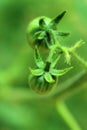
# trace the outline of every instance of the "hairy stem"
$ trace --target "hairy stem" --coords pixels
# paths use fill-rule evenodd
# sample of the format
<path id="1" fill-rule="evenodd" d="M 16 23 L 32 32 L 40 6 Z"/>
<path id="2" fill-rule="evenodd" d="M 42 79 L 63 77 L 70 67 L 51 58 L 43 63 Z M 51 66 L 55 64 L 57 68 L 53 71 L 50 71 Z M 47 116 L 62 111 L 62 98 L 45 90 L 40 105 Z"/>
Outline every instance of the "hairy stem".
<path id="1" fill-rule="evenodd" d="M 67 107 L 64 102 L 57 102 L 56 105 L 57 112 L 60 114 L 70 129 L 71 130 L 83 130 L 81 128 L 72 114 Z"/>
<path id="2" fill-rule="evenodd" d="M 74 57 L 84 66 L 87 71 L 87 62 L 83 59 L 76 53 L 75 52 L 71 52 Z"/>
<path id="3" fill-rule="evenodd" d="M 47 62 L 52 62 L 52 58 L 54 54 L 57 47 L 57 45 L 53 45 L 50 50 L 47 60 Z"/>
<path id="4" fill-rule="evenodd" d="M 53 98 L 56 100 L 60 100 L 72 95 L 73 94 L 81 90 L 82 89 L 86 88 L 87 86 L 87 74 L 84 70 L 83 72 L 80 72 L 80 74 L 78 74 L 75 76 L 62 83 L 58 86 L 58 90 L 57 88 L 56 91 L 51 95 L 53 100 Z"/>

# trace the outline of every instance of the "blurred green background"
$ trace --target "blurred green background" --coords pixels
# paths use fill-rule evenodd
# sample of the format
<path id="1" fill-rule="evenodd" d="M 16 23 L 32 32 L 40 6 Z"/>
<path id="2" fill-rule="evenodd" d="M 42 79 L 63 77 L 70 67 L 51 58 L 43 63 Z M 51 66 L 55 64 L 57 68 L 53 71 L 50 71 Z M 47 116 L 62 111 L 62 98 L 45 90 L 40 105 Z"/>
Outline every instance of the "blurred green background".
<path id="1" fill-rule="evenodd" d="M 82 57 L 87 61 L 87 0 L 52 0 L 48 1 L 46 0 L 42 1 L 38 0 L 0 0 L 0 130 L 70 130 L 68 125 L 61 116 L 58 112 L 56 106 L 56 99 L 52 99 L 49 95 L 49 98 L 45 96 L 39 96 L 30 90 L 28 83 L 29 69 L 28 71 L 29 66 L 34 66 L 33 53 L 33 49 L 28 45 L 26 37 L 26 31 L 28 23 L 33 19 L 39 16 L 45 15 L 52 18 L 66 9 L 67 12 L 63 19 L 58 26 L 59 31 L 70 32 L 71 35 L 67 38 L 61 39 L 64 45 L 69 46 L 75 44 L 78 40 L 83 39 L 86 43 L 81 47 L 77 50 L 78 54 Z M 84 85 L 83 87 L 84 89 L 71 95 L 61 99 L 67 106 L 69 110 L 73 116 L 80 126 L 82 130 L 87 130 L 87 74 L 81 78 L 82 79 L 73 85 L 78 86 Z M 61 77 L 59 81 L 59 86 L 53 91 L 63 91 L 58 87 L 66 86 L 66 81 L 71 78 L 72 80 L 77 78 L 75 76 L 81 73 L 83 74 L 83 68 L 78 61 L 72 58 L 72 64 L 75 68 L 62 77 Z M 57 67 L 62 68 L 65 66 L 61 63 Z M 71 84 L 73 87 L 72 81 Z M 73 129 L 76 130 L 78 129 Z"/>

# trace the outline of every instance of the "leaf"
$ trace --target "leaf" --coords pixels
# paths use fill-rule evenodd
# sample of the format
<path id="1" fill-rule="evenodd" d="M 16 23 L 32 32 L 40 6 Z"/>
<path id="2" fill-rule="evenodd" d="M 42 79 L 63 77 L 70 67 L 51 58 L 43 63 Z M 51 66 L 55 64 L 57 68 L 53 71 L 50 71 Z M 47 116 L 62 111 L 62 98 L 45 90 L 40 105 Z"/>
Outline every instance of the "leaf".
<path id="1" fill-rule="evenodd" d="M 67 11 L 63 11 L 61 14 L 54 18 L 51 22 L 51 24 L 58 24 L 61 20 L 65 14 L 66 12 Z"/>
<path id="2" fill-rule="evenodd" d="M 45 72 L 44 77 L 47 82 L 52 83 L 56 81 L 54 80 L 49 72 Z"/>
<path id="3" fill-rule="evenodd" d="M 41 69 L 34 69 L 34 70 L 30 68 L 29 69 L 32 75 L 37 76 L 39 76 L 43 74 L 45 72 Z"/>
<path id="4" fill-rule="evenodd" d="M 37 47 L 35 47 L 34 56 L 35 61 L 36 65 L 40 68 L 44 68 L 45 66 L 45 65 L 41 57 Z"/>
<path id="5" fill-rule="evenodd" d="M 51 69 L 50 72 L 52 75 L 57 76 L 61 76 L 65 74 L 74 67 L 70 67 L 62 70 Z"/>

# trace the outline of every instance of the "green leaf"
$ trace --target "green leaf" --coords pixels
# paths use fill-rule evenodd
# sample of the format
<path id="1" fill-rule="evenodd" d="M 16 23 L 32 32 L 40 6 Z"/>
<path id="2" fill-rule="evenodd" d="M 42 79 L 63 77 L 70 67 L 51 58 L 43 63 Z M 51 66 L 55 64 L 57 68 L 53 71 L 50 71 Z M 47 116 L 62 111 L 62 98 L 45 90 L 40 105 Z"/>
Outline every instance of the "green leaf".
<path id="1" fill-rule="evenodd" d="M 35 61 L 36 65 L 40 68 L 44 68 L 45 66 L 45 65 L 41 57 L 37 47 L 35 47 L 34 56 Z"/>
<path id="2" fill-rule="evenodd" d="M 52 75 L 57 76 L 61 76 L 65 74 L 74 67 L 70 67 L 62 70 L 51 69 L 50 72 Z"/>
<path id="3" fill-rule="evenodd" d="M 34 69 L 34 70 L 30 68 L 29 69 L 32 75 L 37 76 L 43 75 L 44 71 L 41 69 Z"/>
<path id="4" fill-rule="evenodd" d="M 61 20 L 65 14 L 66 12 L 67 11 L 63 11 L 61 14 L 54 18 L 51 22 L 51 24 L 58 24 Z"/>
<path id="5" fill-rule="evenodd" d="M 44 75 L 45 80 L 50 83 L 56 82 L 55 81 L 52 77 L 50 73 L 46 72 Z"/>

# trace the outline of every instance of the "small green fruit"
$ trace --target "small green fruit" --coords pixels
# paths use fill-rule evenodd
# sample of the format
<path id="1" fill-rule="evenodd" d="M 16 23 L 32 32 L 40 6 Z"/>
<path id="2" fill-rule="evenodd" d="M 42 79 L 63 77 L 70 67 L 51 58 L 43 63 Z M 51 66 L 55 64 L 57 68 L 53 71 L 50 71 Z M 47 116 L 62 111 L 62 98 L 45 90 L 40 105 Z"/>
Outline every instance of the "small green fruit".
<path id="1" fill-rule="evenodd" d="M 57 27 L 57 25 L 60 21 L 64 15 L 66 11 L 63 12 L 59 15 L 53 19 L 47 18 L 49 17 L 42 16 L 35 19 L 29 23 L 27 30 L 27 39 L 30 46 L 31 44 L 31 47 L 35 48 L 36 45 L 40 51 L 48 51 L 52 45 L 56 44 L 56 40 L 54 39 L 57 39 L 58 36 L 64 36 L 68 35 L 66 33 L 62 33 L 58 32 Z"/>
<path id="2" fill-rule="evenodd" d="M 50 30 L 48 28 L 49 22 L 50 24 L 51 19 L 44 16 L 40 17 L 39 17 L 33 20 L 29 25 L 27 31 L 27 38 L 28 42 L 31 46 L 32 47 L 34 48 L 37 44 L 37 46 L 39 49 L 39 50 L 43 51 L 48 49 L 48 47 L 46 43 L 47 38 L 47 34 L 48 35 L 50 34 L 46 31 Z M 45 25 L 40 25 L 41 23 L 40 22 L 41 20 L 45 22 L 43 24 Z M 50 38 L 49 39 L 50 41 Z"/>
<path id="3" fill-rule="evenodd" d="M 43 95 L 43 94 L 47 94 L 56 86 L 58 79 L 56 76 L 53 77 L 55 81 L 52 83 L 47 82 L 45 79 L 43 75 L 39 76 L 35 76 L 31 75 L 29 78 L 29 85 L 31 88 L 33 90 L 37 93 Z"/>

